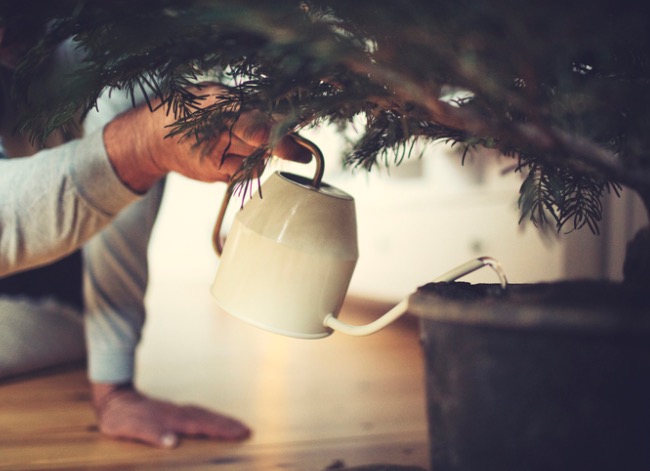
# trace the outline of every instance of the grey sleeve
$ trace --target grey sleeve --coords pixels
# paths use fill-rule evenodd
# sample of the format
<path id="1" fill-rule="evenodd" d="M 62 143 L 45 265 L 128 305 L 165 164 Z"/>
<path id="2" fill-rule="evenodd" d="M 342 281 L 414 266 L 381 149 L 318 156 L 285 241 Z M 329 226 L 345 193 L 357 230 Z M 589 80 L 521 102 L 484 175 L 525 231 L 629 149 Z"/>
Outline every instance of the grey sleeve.
<path id="1" fill-rule="evenodd" d="M 48 263 L 70 253 L 79 247 L 114 218 L 119 211 L 140 197 L 119 180 L 107 156 L 102 137 L 102 130 L 98 130 L 83 138 L 49 150 L 44 150 L 31 157 L 0 160 L 0 277 Z"/>

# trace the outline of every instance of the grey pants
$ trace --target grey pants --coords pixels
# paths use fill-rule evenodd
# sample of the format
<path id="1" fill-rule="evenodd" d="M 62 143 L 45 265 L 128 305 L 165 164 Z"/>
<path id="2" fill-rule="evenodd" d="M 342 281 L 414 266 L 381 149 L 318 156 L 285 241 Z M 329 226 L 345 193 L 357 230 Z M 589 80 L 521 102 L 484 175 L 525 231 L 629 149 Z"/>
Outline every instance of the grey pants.
<path id="1" fill-rule="evenodd" d="M 0 379 L 52 366 L 82 360 L 86 354 L 82 313 L 79 308 L 62 302 L 54 297 L 34 298 L 23 296 L 6 296 L 0 299 Z"/>

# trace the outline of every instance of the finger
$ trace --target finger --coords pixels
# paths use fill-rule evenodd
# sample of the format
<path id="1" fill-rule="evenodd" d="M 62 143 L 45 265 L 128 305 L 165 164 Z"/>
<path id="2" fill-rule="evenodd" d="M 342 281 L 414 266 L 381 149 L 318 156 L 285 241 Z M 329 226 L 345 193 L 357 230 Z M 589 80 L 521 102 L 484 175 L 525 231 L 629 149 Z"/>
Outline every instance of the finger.
<path id="1" fill-rule="evenodd" d="M 135 440 L 158 448 L 171 449 L 177 447 L 180 441 L 178 435 L 175 433 L 170 431 L 156 430 L 147 430 L 149 431 L 144 431 L 140 434 L 136 435 L 127 435 L 117 438 L 122 438 L 130 440 Z"/>
<path id="2" fill-rule="evenodd" d="M 285 136 L 272 148 L 272 154 L 281 158 L 301 163 L 307 163 L 311 161 L 312 155 L 310 151 L 303 146 L 298 144 L 291 136 Z"/>
<path id="3" fill-rule="evenodd" d="M 234 134 L 223 138 L 221 154 L 230 155 L 244 156 L 248 156 L 252 154 L 259 149 L 259 146 L 253 145 L 249 142 L 242 139 L 238 136 Z"/>
<path id="4" fill-rule="evenodd" d="M 147 444 L 155 447 L 168 449 L 176 447 L 179 442 L 178 435 L 169 427 L 157 421 L 152 420 L 150 416 L 144 417 L 140 417 L 137 413 L 129 416 L 127 419 L 117 421 L 119 416 L 113 417 L 115 420 L 108 419 L 103 421 L 100 425 L 100 429 L 103 434 L 116 439 L 131 440 Z"/>
<path id="5" fill-rule="evenodd" d="M 167 432 L 158 438 L 158 443 L 154 446 L 157 446 L 161 448 L 170 449 L 174 448 L 178 446 L 179 440 L 178 435 L 172 432 Z"/>
<path id="6" fill-rule="evenodd" d="M 252 111 L 243 114 L 238 120 L 233 127 L 233 133 L 246 143 L 255 148 L 269 145 L 270 133 L 273 122 L 266 114 L 259 112 Z M 308 163 L 312 157 L 311 153 L 305 148 L 299 144 L 289 136 L 283 136 L 273 147 L 271 150 L 272 155 L 288 160 L 304 163 Z"/>
<path id="7" fill-rule="evenodd" d="M 220 143 L 209 150 L 209 159 L 214 172 L 213 177 L 217 177 L 220 180 L 229 181 L 240 169 L 245 157 L 253 153 L 256 149 L 241 140 L 235 136 L 226 141 Z"/>
<path id="8" fill-rule="evenodd" d="M 232 132 L 237 136 L 250 145 L 256 148 L 268 145 L 273 120 L 267 115 L 259 111 L 250 111 L 242 113 L 232 127 Z"/>
<path id="9" fill-rule="evenodd" d="M 232 136 L 226 146 L 215 150 L 215 162 L 218 162 L 218 168 L 221 173 L 228 176 L 228 180 L 239 171 L 244 160 L 249 156 L 260 150 L 250 145 L 236 136 Z M 257 167 L 253 171 L 252 176 L 257 177 L 263 173 L 267 159 L 262 159 Z"/>
<path id="10" fill-rule="evenodd" d="M 193 436 L 199 436 L 227 441 L 240 441 L 248 438 L 251 434 L 251 429 L 238 420 L 197 407 L 193 406 L 185 406 L 183 412 L 181 422 L 177 424 L 176 431 L 184 435 Z"/>

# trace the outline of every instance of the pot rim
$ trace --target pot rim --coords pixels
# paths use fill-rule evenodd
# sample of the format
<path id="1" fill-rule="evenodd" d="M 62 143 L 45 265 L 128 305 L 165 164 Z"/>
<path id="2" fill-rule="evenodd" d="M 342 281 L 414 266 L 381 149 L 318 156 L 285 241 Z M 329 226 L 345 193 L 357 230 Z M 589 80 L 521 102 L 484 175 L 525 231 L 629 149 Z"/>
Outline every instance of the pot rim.
<path id="1" fill-rule="evenodd" d="M 422 287 L 408 298 L 408 312 L 428 321 L 479 326 L 520 329 L 548 329 L 569 331 L 574 330 L 608 333 L 614 332 L 643 333 L 650 332 L 650 301 L 637 304 L 633 303 L 581 305 L 575 302 L 561 303 L 556 300 L 546 303 L 538 297 L 528 300 L 518 292 L 518 287 L 525 286 L 527 293 L 536 287 L 546 291 L 553 289 L 554 283 L 546 283 L 519 285 L 515 284 L 509 285 L 505 295 L 492 295 L 492 293 L 501 293 L 499 285 L 472 285 L 455 281 L 456 285 L 480 286 L 488 292 L 485 296 L 470 300 L 450 299 L 432 291 L 439 283 L 431 283 Z M 594 282 L 595 289 L 603 284 Z M 561 282 L 566 289 L 567 282 Z M 584 282 L 580 285 L 584 290 Z"/>

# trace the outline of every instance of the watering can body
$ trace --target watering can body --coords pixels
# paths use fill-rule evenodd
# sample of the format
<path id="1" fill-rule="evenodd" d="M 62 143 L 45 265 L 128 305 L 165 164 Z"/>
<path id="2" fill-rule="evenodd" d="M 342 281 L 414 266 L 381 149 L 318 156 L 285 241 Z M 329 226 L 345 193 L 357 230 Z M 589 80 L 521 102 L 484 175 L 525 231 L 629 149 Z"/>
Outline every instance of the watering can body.
<path id="1" fill-rule="evenodd" d="M 324 183 L 315 189 L 308 179 L 286 172 L 276 172 L 267 179 L 259 192 L 250 199 L 236 215 L 224 246 L 219 267 L 211 292 L 221 308 L 246 322 L 276 333 L 302 338 L 320 338 L 328 335 L 333 331 L 324 325 L 324 318 L 338 314 L 346 294 L 358 257 L 357 229 L 354 199 L 344 192 Z"/>

